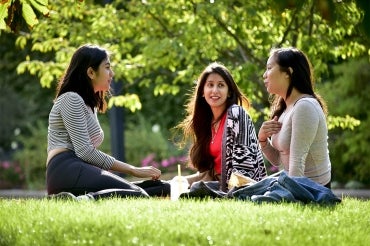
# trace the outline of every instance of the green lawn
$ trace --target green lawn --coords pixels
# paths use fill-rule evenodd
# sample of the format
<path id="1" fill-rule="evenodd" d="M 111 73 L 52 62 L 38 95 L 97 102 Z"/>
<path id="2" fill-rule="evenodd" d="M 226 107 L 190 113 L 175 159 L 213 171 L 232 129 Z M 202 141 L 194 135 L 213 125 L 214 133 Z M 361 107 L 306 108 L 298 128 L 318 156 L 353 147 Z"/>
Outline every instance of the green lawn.
<path id="1" fill-rule="evenodd" d="M 331 207 L 312 205 L 288 204 L 266 204 L 258 205 L 250 202 L 229 200 L 186 200 L 172 201 L 165 199 L 112 199 L 102 201 L 74 201 L 38 199 L 0 199 L 0 245 L 180 245 L 316 245 L 369 245 L 370 239 L 370 202 L 351 198 L 344 198 L 341 204 Z"/>

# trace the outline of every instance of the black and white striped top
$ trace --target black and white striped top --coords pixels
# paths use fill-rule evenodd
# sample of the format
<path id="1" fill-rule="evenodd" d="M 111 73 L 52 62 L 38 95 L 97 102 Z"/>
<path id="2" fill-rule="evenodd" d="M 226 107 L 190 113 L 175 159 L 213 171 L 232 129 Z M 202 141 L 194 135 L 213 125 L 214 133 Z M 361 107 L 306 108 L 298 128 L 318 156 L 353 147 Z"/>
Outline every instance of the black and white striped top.
<path id="1" fill-rule="evenodd" d="M 97 149 L 98 146 L 103 142 L 104 134 L 98 120 L 96 111 L 94 112 L 84 102 L 81 96 L 74 92 L 66 92 L 57 98 L 53 106 L 49 115 L 48 140 L 48 146 L 47 151 L 58 148 L 66 148 L 74 151 L 77 156 L 86 162 L 106 170 L 109 170 L 112 166 L 115 160 L 113 156 L 108 155 Z"/>

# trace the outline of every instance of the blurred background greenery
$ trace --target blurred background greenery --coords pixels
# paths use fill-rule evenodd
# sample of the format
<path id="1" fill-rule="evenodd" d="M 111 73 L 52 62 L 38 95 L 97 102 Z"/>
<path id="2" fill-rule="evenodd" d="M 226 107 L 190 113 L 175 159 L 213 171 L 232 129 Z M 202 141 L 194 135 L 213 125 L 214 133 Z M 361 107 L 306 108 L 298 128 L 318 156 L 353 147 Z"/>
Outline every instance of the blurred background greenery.
<path id="1" fill-rule="evenodd" d="M 262 77 L 269 51 L 272 47 L 285 46 L 295 46 L 306 52 L 314 66 L 317 83 L 315 88 L 327 101 L 329 109 L 329 146 L 335 185 L 341 187 L 350 184 L 357 187 L 370 186 L 369 118 L 370 42 L 369 2 L 365 0 L 350 1 L 322 0 L 257 0 L 206 1 L 202 0 L 133 1 L 123 0 L 112 1 L 8 0 L 0 3 L 0 72 L 0 187 L 10 188 L 43 189 L 45 180 L 46 141 L 48 115 L 55 93 L 55 86 L 67 65 L 72 53 L 80 44 L 91 43 L 101 45 L 112 52 L 111 60 L 115 74 L 115 80 L 121 87 L 110 100 L 110 105 L 123 109 L 124 160 L 135 165 L 157 165 L 164 173 L 174 171 L 177 163 L 185 165 L 187 148 L 178 148 L 175 141 L 179 136 L 173 134 L 172 130 L 185 114 L 184 105 L 198 75 L 209 62 L 218 61 L 226 65 L 232 72 L 238 84 L 251 100 L 253 108 L 249 111 L 258 130 L 262 121 L 268 116 L 269 98 L 263 84 Z M 106 137 L 101 149 L 112 154 L 112 119 L 109 114 L 99 115 Z"/>

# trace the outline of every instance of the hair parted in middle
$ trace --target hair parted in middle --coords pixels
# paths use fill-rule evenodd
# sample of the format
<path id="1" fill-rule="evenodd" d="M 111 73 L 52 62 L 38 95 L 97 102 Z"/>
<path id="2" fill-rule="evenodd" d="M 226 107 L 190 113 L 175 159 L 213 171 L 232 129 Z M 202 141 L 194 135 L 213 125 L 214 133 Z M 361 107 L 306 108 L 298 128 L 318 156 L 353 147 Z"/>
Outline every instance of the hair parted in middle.
<path id="1" fill-rule="evenodd" d="M 228 69 L 222 64 L 217 62 L 213 62 L 206 67 L 201 73 L 197 80 L 196 85 L 193 89 L 193 92 L 186 106 L 187 117 L 176 127 L 182 129 L 184 138 L 183 140 L 184 144 L 189 138 L 192 142 L 189 152 L 190 161 L 189 165 L 201 171 L 209 170 L 213 165 L 213 159 L 209 153 L 209 144 L 212 137 L 211 126 L 213 118 L 213 114 L 211 109 L 203 95 L 205 84 L 209 75 L 212 74 L 218 74 L 223 78 L 228 87 L 228 94 L 225 111 L 221 116 L 223 115 L 230 106 L 235 104 L 240 105 L 246 108 L 250 108 L 250 103 L 248 99 L 241 91 L 235 82 L 233 77 Z"/>

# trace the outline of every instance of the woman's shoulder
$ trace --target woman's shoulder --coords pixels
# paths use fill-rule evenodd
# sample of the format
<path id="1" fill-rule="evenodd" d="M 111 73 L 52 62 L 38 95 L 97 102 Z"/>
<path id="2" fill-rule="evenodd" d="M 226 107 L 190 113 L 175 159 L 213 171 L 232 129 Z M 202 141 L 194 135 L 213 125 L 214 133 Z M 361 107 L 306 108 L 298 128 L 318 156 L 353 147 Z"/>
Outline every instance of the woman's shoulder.
<path id="1" fill-rule="evenodd" d="M 310 97 L 306 97 L 308 98 L 302 98 L 296 102 L 294 106 L 294 110 L 296 114 L 299 113 L 306 115 L 314 115 L 323 114 L 322 108 L 316 98 Z"/>
<path id="2" fill-rule="evenodd" d="M 80 110 L 87 107 L 86 106 L 83 99 L 78 93 L 74 92 L 66 92 L 62 94 L 55 100 L 55 104 L 54 102 L 56 108 L 59 108 L 64 111 L 69 111 L 78 109 L 79 110 Z"/>
<path id="3" fill-rule="evenodd" d="M 294 107 L 299 108 L 314 108 L 321 107 L 319 103 L 316 98 L 312 97 L 305 97 L 300 99 L 295 103 Z"/>
<path id="4" fill-rule="evenodd" d="M 78 93 L 70 91 L 68 92 L 66 92 L 61 95 L 57 98 L 57 101 L 65 102 L 69 101 L 74 102 L 83 102 L 83 100 L 81 96 Z"/>
<path id="5" fill-rule="evenodd" d="M 228 113 L 229 117 L 231 116 L 233 118 L 238 118 L 242 117 L 245 118 L 249 118 L 249 115 L 247 110 L 243 107 L 239 105 L 235 104 L 232 104 L 228 109 Z"/>
<path id="6" fill-rule="evenodd" d="M 243 107 L 239 105 L 235 104 L 231 105 L 228 109 L 228 111 L 234 113 L 232 114 L 239 113 L 237 114 L 243 113 L 247 113 L 247 110 Z"/>
<path id="7" fill-rule="evenodd" d="M 241 106 L 237 104 L 231 104 L 233 105 L 229 106 L 228 110 L 231 111 L 239 110 L 243 110 L 245 109 Z"/>

